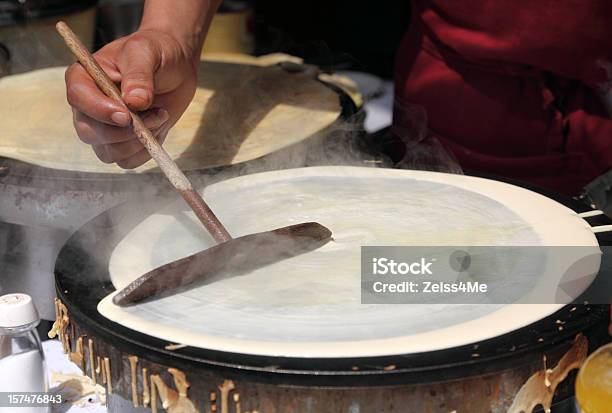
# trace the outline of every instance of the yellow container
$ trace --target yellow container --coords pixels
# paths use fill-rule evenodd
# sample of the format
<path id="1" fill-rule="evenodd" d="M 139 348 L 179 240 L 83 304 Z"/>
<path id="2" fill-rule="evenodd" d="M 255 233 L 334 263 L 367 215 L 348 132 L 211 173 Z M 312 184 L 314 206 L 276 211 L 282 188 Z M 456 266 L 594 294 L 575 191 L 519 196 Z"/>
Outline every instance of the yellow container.
<path id="1" fill-rule="evenodd" d="M 611 343 L 600 348 L 589 356 L 579 371 L 576 382 L 576 396 L 579 405 L 583 413 L 608 413 L 612 412 L 612 343 Z"/>
<path id="2" fill-rule="evenodd" d="M 248 8 L 238 11 L 220 12 L 215 15 L 211 23 L 202 51 L 202 58 L 211 53 L 233 53 L 250 54 L 254 52 L 255 42 L 253 34 L 249 28 L 249 23 L 252 16 L 252 10 Z"/>

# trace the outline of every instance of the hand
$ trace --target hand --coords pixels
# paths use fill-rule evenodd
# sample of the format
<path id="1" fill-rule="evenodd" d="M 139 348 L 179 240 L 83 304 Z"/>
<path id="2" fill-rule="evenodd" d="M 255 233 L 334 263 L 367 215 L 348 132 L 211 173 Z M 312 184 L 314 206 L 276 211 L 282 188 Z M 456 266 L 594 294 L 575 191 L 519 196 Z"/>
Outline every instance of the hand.
<path id="1" fill-rule="evenodd" d="M 170 129 L 175 124 L 186 109 L 195 92 L 197 81 L 197 62 L 200 55 L 185 47 L 169 34 L 156 30 L 141 30 L 131 35 L 115 40 L 93 55 L 112 80 L 120 85 L 124 101 L 131 110 L 140 112 L 146 125 L 161 143 Z M 91 146 L 100 160 L 106 163 L 115 163 L 125 169 L 136 168 L 150 159 L 148 152 L 137 139 L 132 129 L 128 109 L 103 94 L 80 64 L 72 64 L 66 73 L 67 99 L 73 110 L 75 128 L 80 139 Z"/>

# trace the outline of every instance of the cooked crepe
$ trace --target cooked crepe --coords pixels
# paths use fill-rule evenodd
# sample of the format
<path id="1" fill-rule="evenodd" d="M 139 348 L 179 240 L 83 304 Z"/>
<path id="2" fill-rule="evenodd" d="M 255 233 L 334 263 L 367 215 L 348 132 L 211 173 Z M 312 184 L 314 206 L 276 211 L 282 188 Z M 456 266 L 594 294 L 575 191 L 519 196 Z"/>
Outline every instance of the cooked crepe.
<path id="1" fill-rule="evenodd" d="M 239 163 L 255 159 L 303 141 L 325 131 L 339 117 L 340 107 L 338 95 L 325 85 L 303 73 L 289 73 L 278 66 L 264 66 L 206 61 L 200 63 L 198 87 L 193 101 L 167 137 L 164 147 L 184 171 Z M 0 132 L 0 156 L 14 159 L 45 167 L 84 172 L 109 173 L 125 173 L 114 164 L 108 165 L 99 161 L 89 146 L 79 140 L 72 124 L 72 113 L 65 96 L 64 67 L 56 67 L 0 79 L 0 113 L 2 117 L 2 128 Z M 152 160 L 135 171 L 146 172 L 156 168 Z"/>

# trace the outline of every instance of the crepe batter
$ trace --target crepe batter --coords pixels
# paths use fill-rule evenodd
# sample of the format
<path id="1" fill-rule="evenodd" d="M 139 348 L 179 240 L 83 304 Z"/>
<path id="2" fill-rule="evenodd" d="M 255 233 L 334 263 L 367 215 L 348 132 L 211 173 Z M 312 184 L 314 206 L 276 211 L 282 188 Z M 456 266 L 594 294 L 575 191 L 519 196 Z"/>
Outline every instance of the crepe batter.
<path id="1" fill-rule="evenodd" d="M 113 305 L 109 295 L 97 307 L 103 315 L 133 329 L 174 342 L 206 347 L 243 343 L 241 351 L 258 351 L 245 343 L 266 342 L 271 353 L 277 351 L 271 343 L 305 344 L 301 351 L 310 354 L 319 343 L 355 343 L 432 333 L 463 323 L 464 339 L 470 341 L 470 328 L 464 324 L 494 313 L 508 311 L 500 305 L 361 305 L 360 300 L 360 247 L 364 245 L 540 245 L 554 245 L 551 240 L 565 241 L 558 234 L 542 236 L 542 230 L 558 227 L 558 219 L 569 220 L 578 230 L 579 236 L 567 238 L 566 242 L 593 242 L 594 238 L 587 225 L 572 212 L 548 199 L 522 189 L 501 183 L 454 175 L 364 168 L 328 167 L 300 169 L 252 175 L 225 181 L 208 187 L 203 194 L 232 234 L 237 236 L 306 221 L 317 221 L 333 230 L 334 241 L 315 251 L 280 262 L 244 275 L 198 287 L 183 293 L 151 302 L 124 308 Z M 109 269 L 113 284 L 119 289 L 151 269 L 207 248 L 215 243 L 180 201 L 144 220 L 118 244 L 110 260 Z M 521 310 L 510 312 L 517 316 L 498 328 L 512 330 L 525 314 L 534 310 L 522 305 Z M 537 201 L 555 205 L 553 212 L 538 211 Z M 543 305 L 539 311 L 551 313 L 559 306 Z M 482 193 L 494 193 L 502 199 L 500 203 Z M 429 342 L 430 346 L 447 344 Z M 536 209 L 526 208 L 530 202 Z"/>

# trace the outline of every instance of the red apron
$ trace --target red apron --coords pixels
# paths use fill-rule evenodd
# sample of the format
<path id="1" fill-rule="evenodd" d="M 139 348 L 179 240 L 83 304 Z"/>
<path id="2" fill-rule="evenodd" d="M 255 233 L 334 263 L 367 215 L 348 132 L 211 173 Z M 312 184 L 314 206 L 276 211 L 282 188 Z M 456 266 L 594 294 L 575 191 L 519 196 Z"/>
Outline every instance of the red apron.
<path id="1" fill-rule="evenodd" d="M 464 169 L 485 172 L 522 180 L 568 194 L 576 194 L 591 180 L 612 168 L 612 123 L 598 93 L 609 85 L 612 78 L 612 1 L 605 0 L 414 0 L 411 26 L 400 47 L 396 64 L 396 99 L 394 113 L 394 130 L 401 137 L 410 140 L 419 120 L 412 116 L 415 104 L 424 107 L 427 113 L 429 134 L 438 138 L 455 156 Z"/>

